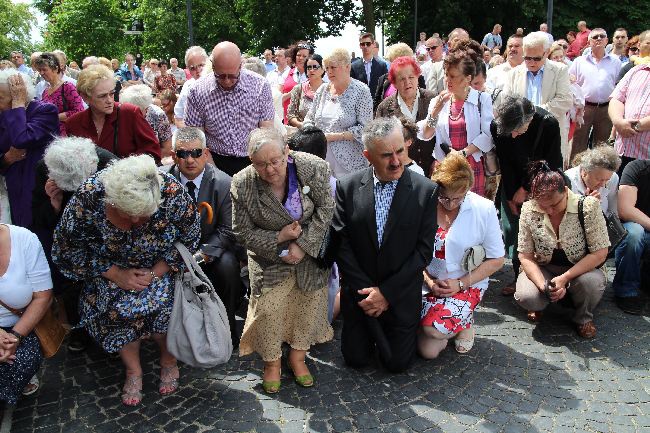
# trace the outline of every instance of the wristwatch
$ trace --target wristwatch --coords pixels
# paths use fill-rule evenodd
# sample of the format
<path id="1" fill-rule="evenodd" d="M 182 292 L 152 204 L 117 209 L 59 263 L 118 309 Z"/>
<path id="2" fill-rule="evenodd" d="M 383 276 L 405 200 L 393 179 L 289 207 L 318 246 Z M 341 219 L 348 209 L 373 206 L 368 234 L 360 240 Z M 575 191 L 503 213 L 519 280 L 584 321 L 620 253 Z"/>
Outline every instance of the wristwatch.
<path id="1" fill-rule="evenodd" d="M 640 126 L 640 122 L 638 121 L 635 121 L 631 122 L 631 124 L 632 129 L 636 132 L 641 132 L 639 126 Z"/>
<path id="2" fill-rule="evenodd" d="M 15 336 L 18 340 L 18 343 L 19 345 L 24 338 L 24 336 L 16 331 L 12 329 L 8 332 L 11 334 Z"/>
<path id="3" fill-rule="evenodd" d="M 459 289 L 460 287 L 460 292 L 464 292 L 465 290 L 466 289 L 464 284 L 461 279 L 458 279 Z"/>

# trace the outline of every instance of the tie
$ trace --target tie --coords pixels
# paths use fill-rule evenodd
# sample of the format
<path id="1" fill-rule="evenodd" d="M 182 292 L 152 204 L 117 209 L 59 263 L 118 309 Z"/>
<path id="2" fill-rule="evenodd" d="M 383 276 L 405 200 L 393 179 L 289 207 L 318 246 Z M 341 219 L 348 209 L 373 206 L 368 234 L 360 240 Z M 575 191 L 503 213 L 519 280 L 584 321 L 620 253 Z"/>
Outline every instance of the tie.
<path id="1" fill-rule="evenodd" d="M 195 203 L 197 201 L 195 193 L 196 191 L 196 186 L 193 181 L 189 181 L 186 183 L 186 187 L 188 192 L 192 198 Z"/>

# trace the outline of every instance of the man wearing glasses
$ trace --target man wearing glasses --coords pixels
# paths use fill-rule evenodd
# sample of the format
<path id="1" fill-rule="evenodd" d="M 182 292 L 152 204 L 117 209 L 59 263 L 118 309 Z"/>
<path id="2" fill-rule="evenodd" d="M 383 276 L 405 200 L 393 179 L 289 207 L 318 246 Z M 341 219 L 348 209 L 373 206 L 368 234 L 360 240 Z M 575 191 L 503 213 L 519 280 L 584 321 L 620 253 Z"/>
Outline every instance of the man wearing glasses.
<path id="1" fill-rule="evenodd" d="M 524 64 L 518 66 L 511 71 L 505 79 L 503 90 L 504 95 L 521 96 L 525 97 L 534 104 L 550 112 L 559 121 L 562 146 L 562 153 L 565 165 L 568 164 L 570 152 L 568 141 L 568 132 L 569 126 L 566 113 L 572 106 L 573 102 L 567 66 L 563 64 L 547 60 L 548 52 L 551 46 L 545 32 L 532 32 L 523 38 L 523 44 Z"/>
<path id="2" fill-rule="evenodd" d="M 246 253 L 236 242 L 232 229 L 232 206 L 230 192 L 232 178 L 208 162 L 209 152 L 206 147 L 206 137 L 201 129 L 192 127 L 182 127 L 174 133 L 172 140 L 174 165 L 162 168 L 176 178 L 184 187 L 195 203 L 207 202 L 213 210 L 212 222 L 208 222 L 207 213 L 201 213 L 201 235 L 199 251 L 194 255 L 208 277 L 212 282 L 227 311 L 233 345 L 237 347 L 239 340 L 235 325 L 235 313 L 241 302 L 244 294 L 243 286 L 240 276 L 240 257 L 243 261 Z"/>
<path id="3" fill-rule="evenodd" d="M 425 47 L 429 57 L 430 61 L 428 61 L 421 67 L 422 75 L 424 76 L 427 89 L 433 91 L 436 97 L 445 87 L 444 81 L 443 54 L 443 41 L 438 37 L 433 36 L 425 42 Z"/>
<path id="4" fill-rule="evenodd" d="M 350 71 L 350 76 L 364 83 L 369 86 L 371 94 L 375 93 L 377 86 L 379 77 L 388 73 L 388 69 L 385 63 L 379 60 L 374 57 L 374 44 L 375 40 L 372 33 L 363 33 L 359 39 L 359 45 L 362 52 L 362 58 L 353 62 Z"/>
<path id="5" fill-rule="evenodd" d="M 584 122 L 581 126 L 577 126 L 574 134 L 570 160 L 578 153 L 586 150 L 590 132 L 593 126 L 593 144 L 596 145 L 605 142 L 611 134 L 612 124 L 608 114 L 609 97 L 615 88 L 617 78 L 621 68 L 621 61 L 614 55 L 605 53 L 608 40 L 605 29 L 595 28 L 590 32 L 589 41 L 591 52 L 575 59 L 569 70 L 569 74 L 575 77 L 575 82 L 582 90 L 585 97 Z"/>
<path id="6" fill-rule="evenodd" d="M 185 126 L 184 120 L 187 101 L 189 92 L 201 75 L 201 73 L 208 57 L 205 49 L 199 46 L 192 46 L 185 52 L 185 64 L 190 73 L 190 77 L 183 86 L 179 97 L 174 109 L 174 117 L 176 126 L 180 128 Z"/>

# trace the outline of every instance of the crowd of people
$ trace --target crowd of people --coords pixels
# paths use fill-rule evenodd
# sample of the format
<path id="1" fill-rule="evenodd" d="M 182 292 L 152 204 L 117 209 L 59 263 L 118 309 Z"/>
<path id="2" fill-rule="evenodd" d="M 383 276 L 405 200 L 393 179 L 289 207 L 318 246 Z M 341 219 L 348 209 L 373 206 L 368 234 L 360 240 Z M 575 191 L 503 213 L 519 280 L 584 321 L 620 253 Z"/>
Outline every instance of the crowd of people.
<path id="1" fill-rule="evenodd" d="M 200 46 L 188 48 L 182 70 L 177 59 L 151 59 L 138 66 L 132 53 L 119 60 L 88 55 L 79 67 L 60 51 L 31 54 L 29 67 L 18 51 L 0 65 L 0 400 L 10 404 L 38 389 L 38 371 L 44 358 L 34 329 L 58 298 L 60 318 L 71 326 L 66 350 L 82 351 L 91 344 L 120 355 L 126 373 L 120 401 L 133 407 L 143 400 L 140 342 L 151 338 L 160 348 L 160 395 L 175 393 L 181 379 L 177 361 L 165 345 L 177 277 L 185 267 L 174 244 L 179 242 L 192 252 L 225 305 L 232 343 L 243 357 L 255 353 L 263 359 L 262 389 L 269 394 L 280 392 L 283 353 L 298 386 L 312 387 L 316 382 L 305 361 L 310 347 L 333 339 L 332 322 L 342 316 L 341 350 L 346 364 L 355 369 L 371 364 L 375 353 L 389 372 L 404 372 L 416 356 L 435 359 L 452 339 L 457 353 L 471 352 L 475 339 L 474 312 L 488 289 L 489 279 L 510 257 L 516 276 L 501 292 L 513 296 L 532 322 L 540 321 L 548 304 L 559 303 L 574 310 L 572 321 L 580 338 L 596 337 L 597 306 L 608 283 L 603 267 L 608 257 L 615 257 L 614 296 L 619 309 L 628 314 L 643 314 L 642 277 L 650 245 L 650 29 L 630 38 L 625 29 L 615 28 L 611 45 L 605 28 L 589 29 L 583 20 L 563 39 L 554 39 L 545 23 L 529 34 L 518 28 L 506 40 L 498 23 L 479 42 L 459 27 L 444 37 L 422 33 L 416 47 L 397 42 L 381 58 L 373 33 L 360 34 L 358 59 L 343 47 L 320 56 L 309 41 L 265 51 L 262 58 L 243 55 L 235 43 L 219 42 L 209 54 Z M 245 316 L 243 333 L 239 334 L 235 315 Z M 617 225 L 626 229 L 617 239 L 611 229 Z"/>

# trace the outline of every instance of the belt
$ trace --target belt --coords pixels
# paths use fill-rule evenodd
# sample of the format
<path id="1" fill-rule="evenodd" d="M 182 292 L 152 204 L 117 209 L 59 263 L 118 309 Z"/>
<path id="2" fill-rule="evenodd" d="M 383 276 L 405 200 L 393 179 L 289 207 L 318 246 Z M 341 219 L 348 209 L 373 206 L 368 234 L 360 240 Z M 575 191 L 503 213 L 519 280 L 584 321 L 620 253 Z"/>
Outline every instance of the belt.
<path id="1" fill-rule="evenodd" d="M 602 107 L 608 106 L 609 105 L 609 101 L 601 103 L 597 103 L 586 101 L 585 104 L 589 106 Z"/>

